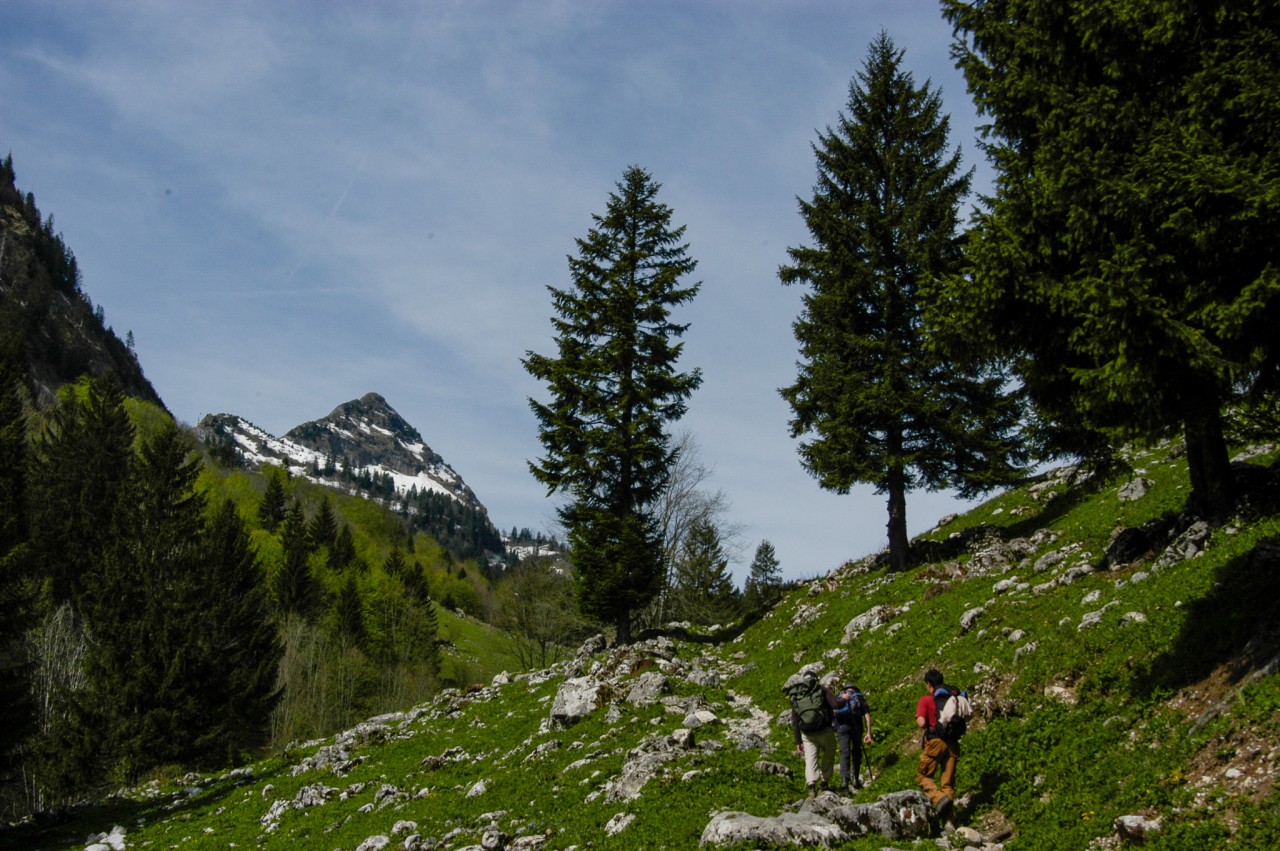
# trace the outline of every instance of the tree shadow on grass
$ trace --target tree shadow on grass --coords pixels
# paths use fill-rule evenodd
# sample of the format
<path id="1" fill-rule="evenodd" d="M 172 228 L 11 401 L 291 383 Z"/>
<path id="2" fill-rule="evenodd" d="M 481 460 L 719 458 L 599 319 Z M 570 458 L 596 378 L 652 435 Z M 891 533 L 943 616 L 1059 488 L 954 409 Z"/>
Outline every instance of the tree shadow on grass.
<path id="1" fill-rule="evenodd" d="M 1276 580 L 1280 570 L 1280 535 L 1262 541 L 1250 551 L 1224 564 L 1217 572 L 1213 586 L 1208 594 L 1190 604 L 1183 628 L 1168 650 L 1153 659 L 1142 673 L 1133 680 L 1132 690 L 1135 697 L 1149 697 L 1158 690 L 1177 690 L 1204 680 L 1222 668 L 1229 684 L 1236 685 L 1253 673 L 1275 667 L 1280 653 L 1280 595 L 1276 590 Z"/>
<path id="2" fill-rule="evenodd" d="M 166 819 L 177 818 L 190 811 L 221 803 L 253 779 L 218 782 L 191 795 L 181 791 L 147 800 L 112 798 L 79 805 L 60 815 L 42 815 L 14 826 L 0 829 L 0 851 L 24 849 L 79 849 L 85 847 L 87 834 L 109 833 L 114 825 L 121 825 L 131 832 L 141 819 L 150 824 Z"/>

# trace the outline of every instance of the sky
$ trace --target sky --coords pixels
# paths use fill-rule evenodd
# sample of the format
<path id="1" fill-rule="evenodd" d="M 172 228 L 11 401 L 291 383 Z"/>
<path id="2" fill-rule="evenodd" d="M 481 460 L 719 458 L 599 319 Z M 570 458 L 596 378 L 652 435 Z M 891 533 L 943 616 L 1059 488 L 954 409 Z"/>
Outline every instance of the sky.
<path id="1" fill-rule="evenodd" d="M 957 146 L 980 191 L 992 180 L 975 142 L 980 122 L 950 56 L 951 33 L 934 0 L 596 0 L 404 2 L 125 0 L 5 0 L 0 38 L 0 154 L 11 153 L 20 190 L 32 193 L 76 256 L 89 297 L 121 338 L 131 331 L 144 372 L 176 418 L 192 426 L 208 413 L 234 413 L 278 436 L 370 391 L 379 392 L 471 486 L 500 530 L 555 531 L 556 502 L 527 470 L 543 453 L 528 398 L 549 398 L 520 362 L 527 352 L 555 354 L 548 288 L 570 285 L 567 261 L 631 164 L 649 171 L 685 237 L 701 292 L 671 318 L 689 324 L 680 369 L 702 369 L 703 383 L 672 432 L 688 431 L 739 535 L 733 572 L 740 583 L 759 541 L 771 540 L 786 579 L 815 577 L 886 546 L 886 500 L 866 485 L 844 495 L 827 492 L 802 468 L 779 388 L 795 383 L 798 348 L 792 332 L 803 290 L 777 281 L 788 247 L 811 244 L 796 199 L 810 197 L 817 174 L 811 144 L 846 108 L 850 83 L 882 28 L 905 53 L 905 68 L 942 91 Z M 908 495 L 909 532 L 917 535 L 963 505 L 950 494 L 918 491 Z"/>

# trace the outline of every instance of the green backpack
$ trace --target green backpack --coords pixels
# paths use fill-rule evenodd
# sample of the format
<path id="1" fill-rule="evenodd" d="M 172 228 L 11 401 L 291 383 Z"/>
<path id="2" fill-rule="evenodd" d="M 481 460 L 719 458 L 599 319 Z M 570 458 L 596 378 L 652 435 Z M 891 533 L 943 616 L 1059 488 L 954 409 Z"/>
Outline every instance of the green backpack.
<path id="1" fill-rule="evenodd" d="M 822 687 L 815 677 L 806 677 L 801 681 L 784 690 L 790 699 L 791 707 L 802 732 L 813 732 L 822 728 L 831 726 L 832 720 L 829 707 Z"/>

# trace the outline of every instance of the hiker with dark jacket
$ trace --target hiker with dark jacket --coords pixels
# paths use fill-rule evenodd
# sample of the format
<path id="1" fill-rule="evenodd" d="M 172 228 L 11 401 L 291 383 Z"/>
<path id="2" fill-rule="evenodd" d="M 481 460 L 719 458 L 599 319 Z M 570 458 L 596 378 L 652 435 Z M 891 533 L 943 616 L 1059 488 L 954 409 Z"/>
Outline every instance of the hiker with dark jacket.
<path id="1" fill-rule="evenodd" d="M 872 743 L 872 729 L 870 708 L 861 692 L 852 684 L 845 684 L 842 691 L 837 697 L 838 706 L 835 712 L 835 730 L 839 747 L 839 763 L 843 788 L 862 789 L 860 774 L 863 746 Z"/>
<path id="2" fill-rule="evenodd" d="M 819 682 L 816 671 L 807 668 L 797 677 L 792 677 L 782 689 L 789 695 L 791 706 L 791 723 L 797 751 L 804 756 L 805 764 L 805 776 L 809 797 L 815 797 L 820 782 L 825 788 L 833 775 L 836 747 L 833 719 L 837 701 L 828 688 Z"/>
<path id="3" fill-rule="evenodd" d="M 942 675 L 937 669 L 931 669 L 923 675 L 927 693 L 917 702 L 916 723 L 922 732 L 922 750 L 917 769 L 916 782 L 932 802 L 935 814 L 940 818 L 946 818 L 953 806 L 955 795 L 954 781 L 959 754 L 959 741 L 945 739 L 938 729 L 938 693 L 949 694 Z M 936 783 L 934 778 L 940 771 L 940 776 Z"/>

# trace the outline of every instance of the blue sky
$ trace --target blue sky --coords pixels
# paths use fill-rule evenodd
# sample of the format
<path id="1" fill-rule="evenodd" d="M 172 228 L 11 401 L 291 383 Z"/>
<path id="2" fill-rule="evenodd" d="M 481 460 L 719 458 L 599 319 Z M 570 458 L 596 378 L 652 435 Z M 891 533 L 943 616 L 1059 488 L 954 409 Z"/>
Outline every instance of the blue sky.
<path id="1" fill-rule="evenodd" d="M 601 0 L 550 2 L 145 2 L 6 0 L 0 38 L 0 152 L 12 152 L 20 189 L 32 192 L 78 258 L 86 291 L 121 337 L 131 330 L 144 370 L 176 417 L 192 425 L 207 413 L 235 413 L 278 435 L 369 391 L 380 392 L 472 486 L 500 528 L 553 529 L 555 505 L 526 469 L 542 453 L 527 398 L 546 394 L 519 364 L 526 351 L 553 352 L 548 285 L 566 287 L 568 256 L 630 164 L 650 171 L 686 236 L 702 292 L 674 318 L 690 323 L 682 367 L 703 369 L 704 382 L 676 430 L 691 430 L 743 536 L 739 580 L 759 540 L 771 539 L 787 577 L 812 577 L 885 545 L 884 499 L 866 487 L 844 496 L 824 492 L 800 467 L 779 388 L 795 381 L 797 346 L 791 331 L 802 293 L 776 280 L 788 247 L 808 243 L 795 199 L 812 194 L 816 133 L 836 121 L 869 44 L 882 27 L 906 51 L 906 67 L 940 88 L 952 119 L 952 139 L 984 188 L 991 174 L 974 145 L 977 117 L 949 57 L 950 32 L 933 0 L 652 2 Z M 910 531 L 916 534 L 959 505 L 947 495 L 916 492 L 907 499 Z"/>

